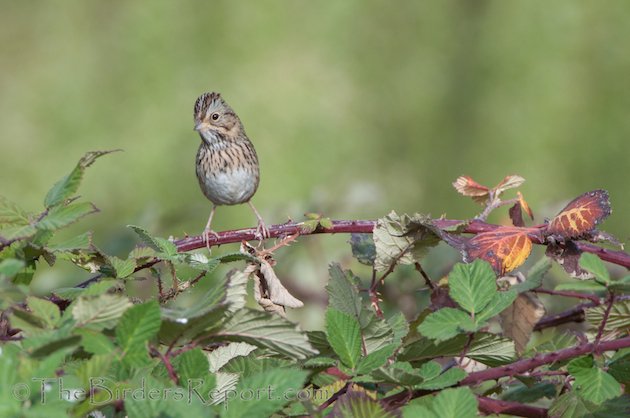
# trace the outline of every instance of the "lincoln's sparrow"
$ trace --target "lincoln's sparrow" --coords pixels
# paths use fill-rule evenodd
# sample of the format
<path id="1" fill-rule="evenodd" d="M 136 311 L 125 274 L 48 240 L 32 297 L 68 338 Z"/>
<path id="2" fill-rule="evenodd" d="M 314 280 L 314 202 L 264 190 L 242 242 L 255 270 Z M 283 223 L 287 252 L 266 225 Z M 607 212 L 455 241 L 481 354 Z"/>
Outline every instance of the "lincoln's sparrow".
<path id="1" fill-rule="evenodd" d="M 213 204 L 203 235 L 204 239 L 208 245 L 209 234 L 218 235 L 211 228 L 211 222 L 217 206 L 222 205 L 233 205 L 247 202 L 254 212 L 258 220 L 257 234 L 260 239 L 270 236 L 262 218 L 250 200 L 256 191 L 259 183 L 259 163 L 255 149 L 246 134 L 242 123 L 234 111 L 223 99 L 219 93 L 203 93 L 196 101 L 194 111 L 195 130 L 198 131 L 202 140 L 197 153 L 196 164 L 196 172 L 202 192 Z"/>

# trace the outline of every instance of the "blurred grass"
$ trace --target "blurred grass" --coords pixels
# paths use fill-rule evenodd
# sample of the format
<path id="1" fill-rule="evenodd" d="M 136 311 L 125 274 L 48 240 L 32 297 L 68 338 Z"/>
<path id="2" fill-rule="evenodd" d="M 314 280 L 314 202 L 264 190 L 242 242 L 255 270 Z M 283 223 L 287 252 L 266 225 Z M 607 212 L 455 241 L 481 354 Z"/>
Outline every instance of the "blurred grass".
<path id="1" fill-rule="evenodd" d="M 615 212 L 602 228 L 625 240 L 630 236 L 630 225 L 624 218 L 630 208 L 630 195 L 626 175 L 630 153 L 630 86 L 626 81 L 630 66 L 626 40 L 630 38 L 630 3 L 621 0 L 604 2 L 405 1 L 390 3 L 371 1 L 320 2 L 267 0 L 255 2 L 122 2 L 2 2 L 0 21 L 0 193 L 36 211 L 46 191 L 86 150 L 124 148 L 125 152 L 106 157 L 88 172 L 81 194 L 103 211 L 77 228 L 94 228 L 98 245 L 121 254 L 131 245 L 125 224 L 139 224 L 162 236 L 196 234 L 203 228 L 210 206 L 200 192 L 194 174 L 194 158 L 199 139 L 192 129 L 192 105 L 201 91 L 219 90 L 240 115 L 261 159 L 262 181 L 254 202 L 270 224 L 300 218 L 305 211 L 321 211 L 334 218 L 378 217 L 389 211 L 443 213 L 455 218 L 473 216 L 479 208 L 456 194 L 449 183 L 463 173 L 491 186 L 512 172 L 528 179 L 522 190 L 540 220 L 554 215 L 569 199 L 594 188 L 608 188 Z M 255 224 L 248 207 L 219 208 L 215 229 L 236 228 Z M 324 273 L 326 263 L 348 253 L 341 238 L 318 244 Z M 308 253 L 304 255 L 300 273 L 313 274 Z"/>

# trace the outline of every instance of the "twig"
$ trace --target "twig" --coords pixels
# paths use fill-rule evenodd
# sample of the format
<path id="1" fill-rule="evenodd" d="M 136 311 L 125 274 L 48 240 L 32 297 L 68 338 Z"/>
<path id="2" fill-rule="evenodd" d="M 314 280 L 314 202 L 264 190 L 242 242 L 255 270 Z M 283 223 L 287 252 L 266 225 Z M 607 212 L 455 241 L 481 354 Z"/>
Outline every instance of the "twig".
<path id="1" fill-rule="evenodd" d="M 160 358 L 166 369 L 168 374 L 171 379 L 176 385 L 179 383 L 179 379 L 170 361 L 169 357 L 162 354 L 157 348 L 151 347 L 151 353 L 152 355 Z"/>
<path id="2" fill-rule="evenodd" d="M 534 331 L 540 331 L 544 329 L 557 326 L 562 324 L 574 322 L 583 322 L 585 318 L 585 310 L 594 307 L 601 305 L 601 298 L 597 303 L 591 302 L 581 304 L 562 312 L 542 318 L 534 327 Z M 630 295 L 624 295 L 616 297 L 616 301 L 630 300 Z"/>
<path id="3" fill-rule="evenodd" d="M 598 331 L 594 343 L 596 347 L 598 347 L 604 330 L 610 314 L 612 307 L 614 303 L 615 297 L 614 293 L 610 292 L 607 299 L 608 301 L 606 309 L 602 320 L 598 328 Z"/>
<path id="4" fill-rule="evenodd" d="M 372 273 L 371 282 L 370 286 L 368 290 L 371 304 L 378 318 L 383 318 L 383 313 L 379 305 L 379 296 L 377 290 L 378 282 L 376 278 L 376 272 L 375 268 L 372 268 Z"/>
<path id="5" fill-rule="evenodd" d="M 517 402 L 498 400 L 482 396 L 478 396 L 477 399 L 479 403 L 479 409 L 486 414 L 503 414 L 531 418 L 538 418 L 547 417 L 548 413 L 547 409 L 522 404 Z"/>
<path id="6" fill-rule="evenodd" d="M 372 233 L 377 221 L 371 220 L 333 220 L 329 229 L 319 225 L 312 232 L 301 223 L 290 223 L 269 226 L 270 238 L 284 237 L 289 235 L 298 234 L 302 236 L 317 234 L 356 233 Z M 575 242 L 578 250 L 595 254 L 603 260 L 630 269 L 630 254 L 623 251 L 609 250 L 586 242 Z M 208 245 L 212 246 L 256 240 L 260 238 L 256 235 L 256 227 L 243 229 L 224 231 L 209 237 Z M 179 239 L 174 242 L 180 252 L 190 251 L 205 248 L 206 244 L 201 235 Z M 461 233 L 476 234 L 493 231 L 502 226 L 475 220 L 468 222 Z M 528 232 L 529 239 L 536 244 L 545 245 L 545 239 L 542 233 L 545 225 L 539 225 L 533 227 L 525 228 Z M 440 229 L 444 229 L 465 223 L 464 221 L 448 219 L 434 219 L 433 224 Z M 90 284 L 99 280 L 103 275 L 97 275 L 77 285 L 76 287 L 86 287 Z M 151 267 L 160 261 L 156 258 L 136 268 L 134 272 Z"/>
<path id="7" fill-rule="evenodd" d="M 424 270 L 419 262 L 416 262 L 414 265 L 416 270 L 421 274 L 424 279 L 426 284 L 431 290 L 435 289 L 435 285 L 434 284 L 430 278 Z"/>
<path id="8" fill-rule="evenodd" d="M 346 384 L 339 390 L 335 393 L 328 399 L 319 406 L 318 411 L 322 411 L 324 410 L 333 403 L 341 396 L 346 393 L 349 387 L 350 383 L 351 382 L 346 382 Z"/>

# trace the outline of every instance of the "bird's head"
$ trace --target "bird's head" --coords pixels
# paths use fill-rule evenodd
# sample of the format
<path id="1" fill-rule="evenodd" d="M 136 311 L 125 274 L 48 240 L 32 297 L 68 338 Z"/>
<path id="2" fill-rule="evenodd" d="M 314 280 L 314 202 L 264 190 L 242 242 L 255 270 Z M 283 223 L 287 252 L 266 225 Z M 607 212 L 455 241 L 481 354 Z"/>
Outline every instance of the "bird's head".
<path id="1" fill-rule="evenodd" d="M 233 110 L 223 99 L 219 93 L 214 92 L 210 93 L 204 93 L 196 100 L 194 108 L 194 130 L 198 131 L 204 139 L 208 140 L 212 137 L 219 135 L 228 139 L 235 139 L 244 133 L 243 127 L 239 118 Z"/>

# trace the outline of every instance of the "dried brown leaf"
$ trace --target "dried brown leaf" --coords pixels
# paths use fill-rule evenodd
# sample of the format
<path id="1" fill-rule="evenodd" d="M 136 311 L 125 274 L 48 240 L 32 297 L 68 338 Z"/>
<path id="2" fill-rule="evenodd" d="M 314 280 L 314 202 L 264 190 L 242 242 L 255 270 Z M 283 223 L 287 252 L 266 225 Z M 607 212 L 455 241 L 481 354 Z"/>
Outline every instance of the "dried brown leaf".
<path id="1" fill-rule="evenodd" d="M 516 299 L 512 305 L 501 313 L 500 316 L 504 335 L 514 340 L 516 350 L 518 354 L 522 354 L 530 338 L 536 324 L 545 314 L 545 308 L 535 295 L 528 293 L 521 293 Z"/>

